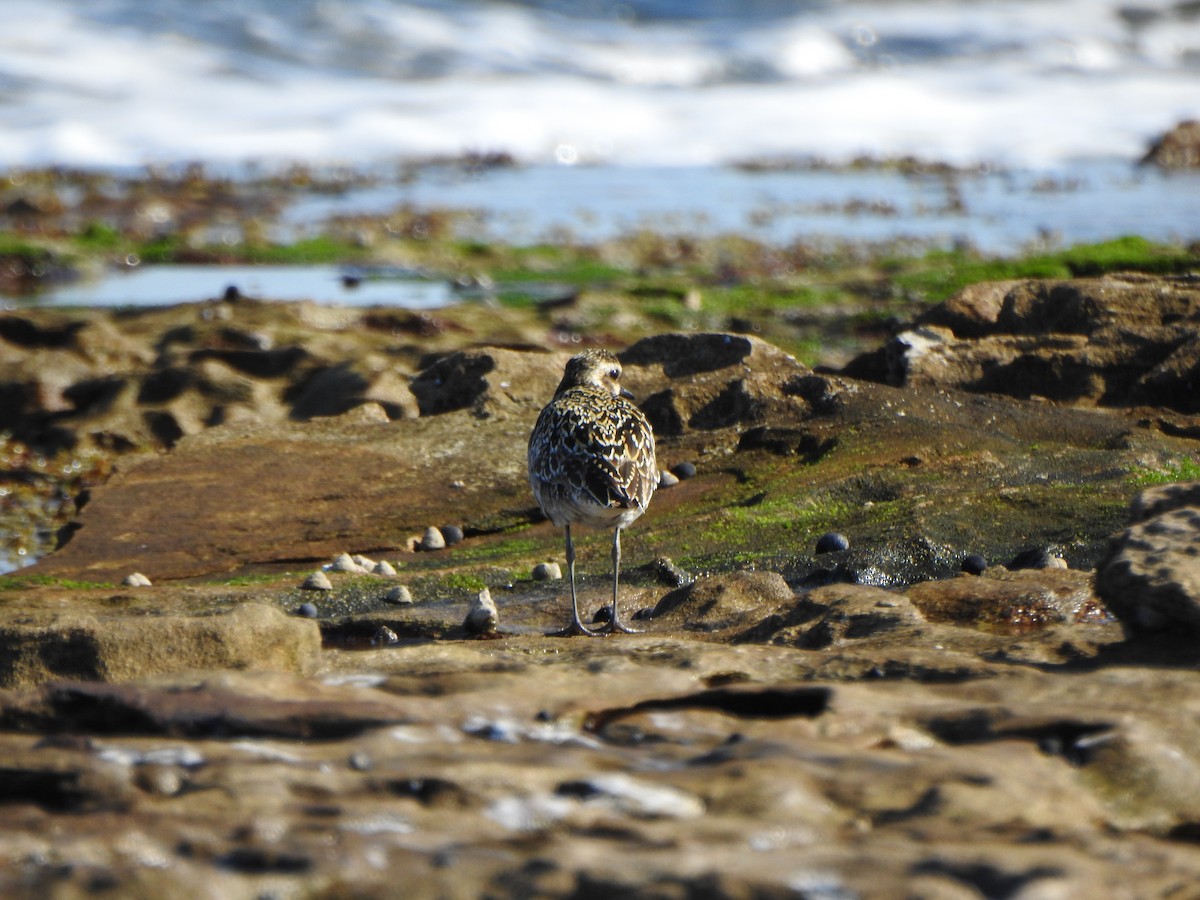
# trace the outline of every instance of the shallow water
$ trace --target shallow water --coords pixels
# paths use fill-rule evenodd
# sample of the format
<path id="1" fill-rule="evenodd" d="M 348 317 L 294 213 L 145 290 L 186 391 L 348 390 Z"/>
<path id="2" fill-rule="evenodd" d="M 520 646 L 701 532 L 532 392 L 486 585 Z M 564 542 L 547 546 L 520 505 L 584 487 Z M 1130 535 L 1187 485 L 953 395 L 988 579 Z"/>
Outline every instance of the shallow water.
<path id="1" fill-rule="evenodd" d="M 385 305 L 412 308 L 433 308 L 451 303 L 453 295 L 447 282 L 414 277 L 359 278 L 357 270 L 326 266 L 302 266 L 147 265 L 113 272 L 106 277 L 86 279 L 54 288 L 37 298 L 37 305 L 110 307 L 115 306 L 156 306 L 218 298 L 235 288 L 240 296 L 281 300 L 302 300 L 351 306 Z"/>
<path id="2" fill-rule="evenodd" d="M 1167 173 L 1118 161 L 1092 162 L 1049 170 L 980 170 L 967 173 L 906 173 L 887 168 L 749 170 L 729 167 L 523 166 L 471 169 L 455 166 L 427 166 L 338 193 L 297 191 L 283 198 L 284 209 L 273 229 L 282 241 L 339 230 L 338 219 L 360 216 L 387 217 L 398 209 L 454 211 L 457 237 L 518 245 L 545 242 L 603 242 L 645 229 L 668 235 L 703 237 L 737 234 L 780 246 L 799 242 L 820 250 L 859 246 L 920 253 L 927 248 L 972 247 L 986 254 L 1008 256 L 1136 235 L 1164 243 L 1200 240 L 1200 218 L 1194 213 L 1200 192 L 1200 172 Z M 235 288 L 244 296 L 362 306 L 439 307 L 467 297 L 444 275 L 387 267 L 363 271 L 332 266 L 147 265 L 110 270 L 101 277 L 55 285 L 35 298 L 7 298 L 6 303 L 63 306 L 145 306 L 204 300 Z"/>

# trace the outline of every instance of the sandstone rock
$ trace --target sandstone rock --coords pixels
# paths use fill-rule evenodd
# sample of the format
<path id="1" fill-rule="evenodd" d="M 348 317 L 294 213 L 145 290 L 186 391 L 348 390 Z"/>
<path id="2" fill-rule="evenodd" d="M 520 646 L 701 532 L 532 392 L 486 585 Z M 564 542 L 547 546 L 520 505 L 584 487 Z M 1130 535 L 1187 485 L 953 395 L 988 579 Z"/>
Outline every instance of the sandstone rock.
<path id="1" fill-rule="evenodd" d="M 711 334 L 671 334 L 642 339 L 619 354 L 625 368 L 623 381 L 634 394 L 658 437 L 678 435 L 689 429 L 713 430 L 736 425 L 753 425 L 777 414 L 794 420 L 805 417 L 809 409 L 803 397 L 792 387 L 798 378 L 813 377 L 811 372 L 789 355 L 760 340 L 739 335 Z M 667 386 L 650 394 L 647 384 L 662 385 L 665 378 Z"/>
<path id="2" fill-rule="evenodd" d="M 1131 501 L 1129 513 L 1131 523 L 1140 523 L 1167 511 L 1188 507 L 1200 507 L 1200 482 L 1185 482 L 1152 486 L 1141 491 Z"/>
<path id="3" fill-rule="evenodd" d="M 711 631 L 747 626 L 761 619 L 770 611 L 796 602 L 792 590 L 777 572 L 737 571 L 724 575 L 717 575 L 699 579 L 664 596 L 654 608 L 651 618 L 669 617 L 676 626 L 697 631 Z"/>
<path id="4" fill-rule="evenodd" d="M 1065 281 L 1011 281 L 972 286 L 922 315 L 887 346 L 887 379 L 892 384 L 954 386 L 974 391 L 1003 393 L 1022 398 L 1038 396 L 1061 402 L 1089 405 L 1164 405 L 1188 414 L 1200 411 L 1200 399 L 1193 387 L 1200 367 L 1200 340 L 1196 336 L 1196 324 L 1200 319 L 1200 289 L 1192 279 L 1122 274 Z M 861 363 L 847 368 L 870 369 Z"/>
<path id="5" fill-rule="evenodd" d="M 0 668 L 0 685 L 9 687 L 42 683 L 53 679 L 74 678 L 107 681 L 127 681 L 150 676 L 206 669 L 261 669 L 309 673 L 316 666 L 320 652 L 320 632 L 315 622 L 289 616 L 273 607 L 248 602 L 223 613 L 195 616 L 72 616 L 65 613 L 38 624 L 10 623 L 0 626 L 0 649 L 5 664 Z"/>
<path id="6" fill-rule="evenodd" d="M 965 576 L 913 585 L 904 595 L 928 620 L 980 626 L 1011 628 L 1015 630 L 1034 629 L 1057 623 L 1105 621 L 1109 612 L 1092 591 L 1092 576 L 1088 573 L 1054 567 L 1008 571 L 992 567 L 979 576 Z"/>
<path id="7" fill-rule="evenodd" d="M 154 680 L 130 684 L 107 684 L 91 682 L 53 682 L 0 708 L 0 720 L 5 727 L 26 730 L 51 730 L 66 717 L 75 718 L 79 730 L 91 734 L 127 735 L 132 734 L 186 737 L 284 737 L 296 739 L 323 739 L 346 738 L 380 726 L 404 721 L 407 717 L 405 705 L 376 691 L 367 693 L 353 687 L 329 685 L 276 671 L 213 673 L 188 680 L 165 678 L 161 674 Z"/>
<path id="8" fill-rule="evenodd" d="M 1188 120 L 1181 122 L 1154 142 L 1139 164 L 1150 164 L 1166 169 L 1200 168 L 1200 121 Z"/>
<path id="9" fill-rule="evenodd" d="M 1132 505 L 1134 524 L 1112 538 L 1107 556 L 1098 566 L 1095 578 L 1097 592 L 1117 617 L 1132 631 L 1151 631 L 1179 627 L 1200 634 L 1200 505 L 1196 501 L 1200 485 L 1192 484 L 1156 488 L 1136 498 Z"/>
<path id="10" fill-rule="evenodd" d="M 738 642 L 767 643 L 817 649 L 896 632 L 904 632 L 914 639 L 919 637 L 924 619 L 912 601 L 904 595 L 869 586 L 836 584 L 818 588 L 810 592 L 790 608 L 771 615 L 736 636 Z"/>

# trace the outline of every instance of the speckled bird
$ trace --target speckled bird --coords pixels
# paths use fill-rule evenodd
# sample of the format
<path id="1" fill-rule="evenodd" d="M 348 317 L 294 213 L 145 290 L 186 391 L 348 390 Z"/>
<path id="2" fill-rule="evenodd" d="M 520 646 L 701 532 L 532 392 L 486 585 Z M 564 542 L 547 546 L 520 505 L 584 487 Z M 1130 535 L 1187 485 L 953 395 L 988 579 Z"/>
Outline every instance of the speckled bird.
<path id="1" fill-rule="evenodd" d="M 605 350 L 587 350 L 571 358 L 552 400 L 541 411 L 530 438 L 528 452 L 529 481 L 534 495 L 543 512 L 556 526 L 564 528 L 571 597 L 571 622 L 567 629 L 556 634 L 598 635 L 602 632 L 586 628 L 580 620 L 575 583 L 575 554 L 571 532 L 572 524 L 612 528 L 612 600 L 608 630 L 637 633 L 620 621 L 617 605 L 621 531 L 644 513 L 658 482 L 654 436 L 650 424 L 619 383 L 623 368 L 615 355 Z"/>

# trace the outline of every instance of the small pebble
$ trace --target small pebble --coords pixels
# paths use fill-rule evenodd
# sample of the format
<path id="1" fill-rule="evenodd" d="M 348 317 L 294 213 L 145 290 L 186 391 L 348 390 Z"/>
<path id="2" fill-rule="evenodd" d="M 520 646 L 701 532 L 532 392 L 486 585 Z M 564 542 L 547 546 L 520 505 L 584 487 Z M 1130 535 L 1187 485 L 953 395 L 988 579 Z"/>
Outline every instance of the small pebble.
<path id="1" fill-rule="evenodd" d="M 134 572 L 124 578 L 122 584 L 128 587 L 146 587 L 151 586 L 151 581 L 143 574 L 139 572 Z"/>
<path id="2" fill-rule="evenodd" d="M 395 632 L 387 626 L 380 626 L 371 640 L 371 646 L 385 646 L 398 643 L 399 639 Z"/>
<path id="3" fill-rule="evenodd" d="M 446 541 L 441 531 L 437 527 L 430 526 L 426 530 L 421 540 L 421 549 L 427 551 L 440 550 L 446 548 Z"/>
<path id="4" fill-rule="evenodd" d="M 396 604 L 409 604 L 413 603 L 413 598 L 409 588 L 403 585 L 392 588 L 384 597 L 385 602 Z"/>
<path id="5" fill-rule="evenodd" d="M 666 470 L 660 470 L 658 488 L 668 488 L 679 483 L 679 479 L 672 473 Z"/>
<path id="6" fill-rule="evenodd" d="M 473 599 L 463 624 L 467 633 L 479 635 L 495 632 L 498 622 L 498 612 L 489 590 L 485 588 Z"/>
<path id="7" fill-rule="evenodd" d="M 309 618 L 316 618 L 318 615 L 317 607 L 312 602 L 306 602 L 297 607 L 294 613 L 298 616 Z"/>
<path id="8" fill-rule="evenodd" d="M 320 590 L 325 591 L 332 590 L 333 586 L 328 576 L 322 571 L 316 571 L 309 575 L 302 584 L 302 589 L 311 590 Z"/>
<path id="9" fill-rule="evenodd" d="M 443 537 L 446 546 L 452 546 L 462 541 L 464 536 L 463 529 L 456 525 L 442 525 L 439 529 Z"/>
<path id="10" fill-rule="evenodd" d="M 386 561 L 381 561 L 376 563 L 373 569 L 373 574 L 390 577 L 397 575 L 396 569 L 391 564 Z"/>
<path id="11" fill-rule="evenodd" d="M 682 462 L 672 467 L 670 471 L 680 480 L 685 480 L 693 477 L 696 473 L 696 468 L 694 464 L 690 462 Z"/>
<path id="12" fill-rule="evenodd" d="M 560 565 L 555 562 L 545 562 L 535 565 L 532 571 L 532 578 L 537 581 L 560 580 L 563 578 Z"/>
<path id="13" fill-rule="evenodd" d="M 330 570 L 334 572 L 361 574 L 363 570 L 348 553 L 341 553 L 335 558 L 330 566 Z"/>
<path id="14" fill-rule="evenodd" d="M 847 550 L 850 546 L 849 540 L 842 534 L 835 532 L 827 532 L 818 539 L 815 550 L 817 554 Z"/>
<path id="15" fill-rule="evenodd" d="M 352 561 L 362 570 L 366 572 L 372 572 L 376 567 L 376 562 L 362 555 L 356 555 L 352 557 Z"/>
<path id="16" fill-rule="evenodd" d="M 979 575 L 988 568 L 986 558 L 978 554 L 972 554 L 964 558 L 960 567 L 961 571 L 971 575 Z"/>
<path id="17" fill-rule="evenodd" d="M 184 785 L 184 776 L 176 766 L 153 764 L 147 764 L 138 767 L 135 776 L 135 784 L 145 792 L 162 796 L 175 796 L 181 791 Z"/>

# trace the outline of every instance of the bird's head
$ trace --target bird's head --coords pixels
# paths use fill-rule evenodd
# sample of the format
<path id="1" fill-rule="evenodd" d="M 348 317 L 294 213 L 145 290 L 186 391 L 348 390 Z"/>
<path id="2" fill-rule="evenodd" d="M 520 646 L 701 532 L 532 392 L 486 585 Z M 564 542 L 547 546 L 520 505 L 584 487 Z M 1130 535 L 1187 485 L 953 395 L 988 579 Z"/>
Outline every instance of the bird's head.
<path id="1" fill-rule="evenodd" d="M 574 387 L 589 386 L 605 390 L 613 396 L 631 396 L 619 384 L 623 368 L 617 357 L 607 350 L 589 349 L 574 356 L 567 362 L 562 380 L 557 390 L 556 395 Z"/>

